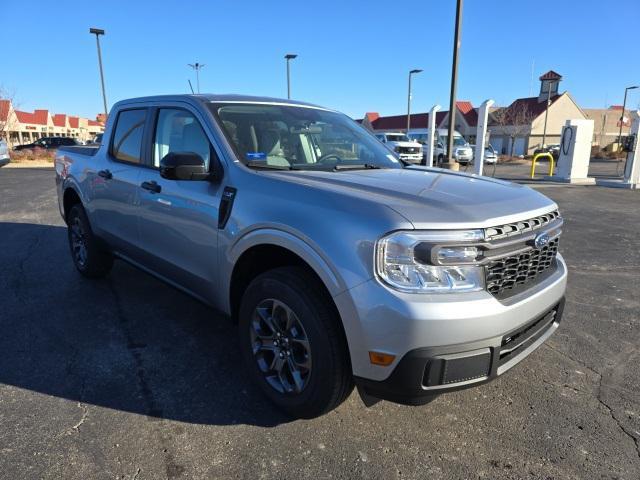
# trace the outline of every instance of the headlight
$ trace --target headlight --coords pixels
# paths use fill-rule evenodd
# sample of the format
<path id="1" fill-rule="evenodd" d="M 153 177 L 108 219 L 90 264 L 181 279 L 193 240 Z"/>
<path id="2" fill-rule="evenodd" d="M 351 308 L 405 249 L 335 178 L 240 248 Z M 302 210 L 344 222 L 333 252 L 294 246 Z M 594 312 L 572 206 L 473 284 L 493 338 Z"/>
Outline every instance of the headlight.
<path id="1" fill-rule="evenodd" d="M 378 241 L 376 247 L 376 269 L 378 276 L 390 286 L 403 292 L 430 293 L 464 292 L 484 290 L 484 267 L 472 264 L 480 257 L 481 253 L 478 248 L 468 244 L 484 240 L 484 234 L 482 230 L 463 231 L 401 232 L 392 233 Z"/>

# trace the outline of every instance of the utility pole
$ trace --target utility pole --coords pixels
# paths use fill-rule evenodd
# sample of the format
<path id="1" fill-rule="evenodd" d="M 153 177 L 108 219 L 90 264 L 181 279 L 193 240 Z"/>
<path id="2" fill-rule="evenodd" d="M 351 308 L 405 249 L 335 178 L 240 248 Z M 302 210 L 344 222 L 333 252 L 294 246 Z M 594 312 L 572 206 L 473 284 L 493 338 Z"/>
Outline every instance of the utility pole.
<path id="1" fill-rule="evenodd" d="M 290 60 L 297 58 L 297 54 L 286 54 L 284 58 L 286 59 L 286 64 L 287 86 L 287 98 L 289 99 L 291 98 L 290 89 Z"/>
<path id="2" fill-rule="evenodd" d="M 197 63 L 193 64 L 188 64 L 188 66 L 195 70 L 196 73 L 197 93 L 200 94 L 199 72 L 199 71 L 206 65 L 195 62 Z"/>
<path id="3" fill-rule="evenodd" d="M 105 120 L 105 122 L 108 114 L 107 103 L 104 80 L 103 69 L 101 55 L 101 49 L 100 45 L 99 36 L 105 34 L 104 29 L 90 28 L 90 34 L 95 34 L 96 38 L 99 67 L 101 82 Z"/>
<path id="4" fill-rule="evenodd" d="M 412 75 L 415 74 L 422 72 L 422 70 L 420 69 L 414 69 L 409 72 L 408 85 L 407 111 L 407 132 L 406 130 L 407 135 L 409 134 L 410 126 L 411 99 L 412 93 L 411 85 Z"/>
<path id="5" fill-rule="evenodd" d="M 447 163 L 443 164 L 443 168 L 448 168 L 454 170 L 458 170 L 458 165 L 453 156 L 454 129 L 455 125 L 456 93 L 458 66 L 458 55 L 460 44 L 460 32 L 462 20 L 463 0 L 457 0 L 453 53 L 452 68 L 449 115 L 447 155 Z"/>

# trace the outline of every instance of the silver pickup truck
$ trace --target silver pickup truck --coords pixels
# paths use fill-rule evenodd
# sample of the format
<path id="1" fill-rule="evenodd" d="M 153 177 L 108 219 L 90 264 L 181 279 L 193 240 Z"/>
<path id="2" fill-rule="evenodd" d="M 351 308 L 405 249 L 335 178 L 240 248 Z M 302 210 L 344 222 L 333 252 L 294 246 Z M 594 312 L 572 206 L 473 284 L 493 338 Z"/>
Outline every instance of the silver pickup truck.
<path id="1" fill-rule="evenodd" d="M 356 386 L 365 403 L 383 399 L 408 404 L 424 404 L 443 392 L 482 384 L 502 374 L 529 355 L 559 327 L 568 270 L 557 249 L 563 221 L 554 202 L 530 188 L 493 179 L 404 164 L 367 131 L 343 114 L 314 105 L 284 100 L 228 95 L 176 95 L 132 99 L 117 103 L 111 111 L 100 147 L 60 147 L 55 164 L 60 211 L 66 222 L 72 259 L 78 271 L 86 277 L 107 276 L 115 258 L 124 260 L 203 301 L 237 321 L 241 348 L 249 376 L 277 406 L 295 417 L 315 417 L 338 406 Z"/>

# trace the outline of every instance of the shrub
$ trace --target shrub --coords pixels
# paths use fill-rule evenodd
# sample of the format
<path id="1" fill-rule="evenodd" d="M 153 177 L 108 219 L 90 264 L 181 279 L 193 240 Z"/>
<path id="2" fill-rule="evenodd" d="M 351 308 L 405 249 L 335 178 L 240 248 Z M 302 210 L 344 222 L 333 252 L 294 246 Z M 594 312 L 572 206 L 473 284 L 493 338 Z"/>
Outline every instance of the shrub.
<path id="1" fill-rule="evenodd" d="M 48 150 L 37 147 L 33 149 L 27 149 L 16 151 L 12 151 L 10 154 L 11 162 L 18 163 L 26 162 L 31 161 L 37 161 L 42 162 L 53 163 L 55 158 L 55 150 Z"/>

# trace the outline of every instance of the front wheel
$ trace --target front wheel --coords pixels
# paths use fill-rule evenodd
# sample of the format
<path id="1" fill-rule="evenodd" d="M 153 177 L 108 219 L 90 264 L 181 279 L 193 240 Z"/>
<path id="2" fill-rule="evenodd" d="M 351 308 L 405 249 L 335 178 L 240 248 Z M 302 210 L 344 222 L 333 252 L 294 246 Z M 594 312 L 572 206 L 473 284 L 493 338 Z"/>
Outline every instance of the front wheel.
<path id="1" fill-rule="evenodd" d="M 330 298 L 316 278 L 303 269 L 296 267 L 285 267 L 269 271 L 255 278 L 246 290 L 241 303 L 239 314 L 239 333 L 242 353 L 252 378 L 275 405 L 290 415 L 301 418 L 314 418 L 335 408 L 345 400 L 354 388 L 346 341 Z"/>
<path id="2" fill-rule="evenodd" d="M 103 250 L 98 240 L 93 234 L 86 214 L 81 204 L 76 204 L 70 210 L 67 218 L 68 228 L 68 240 L 73 261 L 76 268 L 81 274 L 87 277 L 94 278 L 102 277 L 107 275 L 111 269 L 113 264 L 113 258 L 111 254 Z"/>

